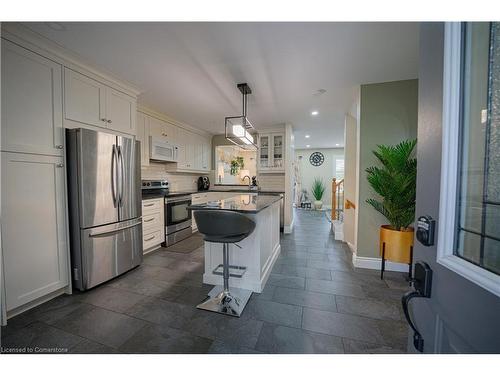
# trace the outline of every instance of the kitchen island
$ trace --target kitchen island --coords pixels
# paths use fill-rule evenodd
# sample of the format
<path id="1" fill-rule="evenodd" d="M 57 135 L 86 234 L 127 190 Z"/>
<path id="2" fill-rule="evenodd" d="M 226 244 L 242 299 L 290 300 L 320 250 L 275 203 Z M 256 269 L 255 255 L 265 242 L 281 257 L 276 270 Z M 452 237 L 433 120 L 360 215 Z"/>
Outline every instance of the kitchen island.
<path id="1" fill-rule="evenodd" d="M 187 209 L 196 210 L 220 210 L 233 211 L 245 214 L 256 222 L 256 228 L 252 234 L 236 245 L 230 245 L 229 257 L 231 265 L 246 267 L 246 271 L 241 278 L 231 277 L 230 285 L 234 287 L 253 291 L 258 293 L 262 292 L 275 262 L 280 252 L 280 202 L 282 198 L 280 196 L 247 194 L 239 194 L 227 199 L 196 205 L 192 205 Z M 222 262 L 222 244 L 218 243 L 205 242 L 205 264 L 203 282 L 207 284 L 222 285 L 223 281 L 222 276 L 212 273 Z"/>

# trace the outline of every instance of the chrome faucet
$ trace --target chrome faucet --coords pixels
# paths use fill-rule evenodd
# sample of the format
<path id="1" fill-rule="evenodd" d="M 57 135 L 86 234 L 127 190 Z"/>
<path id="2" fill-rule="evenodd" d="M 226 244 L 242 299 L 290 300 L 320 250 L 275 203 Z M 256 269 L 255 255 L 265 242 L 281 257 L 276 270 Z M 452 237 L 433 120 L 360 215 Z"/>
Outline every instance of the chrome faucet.
<path id="1" fill-rule="evenodd" d="M 249 180 L 248 185 L 249 189 L 251 189 L 251 179 L 249 175 L 245 175 L 242 180 L 244 181 L 246 177 L 247 179 L 248 177 L 248 182 Z"/>

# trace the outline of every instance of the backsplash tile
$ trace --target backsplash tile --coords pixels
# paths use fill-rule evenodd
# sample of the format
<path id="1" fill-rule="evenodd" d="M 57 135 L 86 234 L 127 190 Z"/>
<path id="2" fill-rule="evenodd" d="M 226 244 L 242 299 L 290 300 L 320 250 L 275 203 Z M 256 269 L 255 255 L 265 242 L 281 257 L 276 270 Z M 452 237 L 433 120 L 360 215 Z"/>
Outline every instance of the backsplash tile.
<path id="1" fill-rule="evenodd" d="M 197 191 L 197 183 L 198 177 L 202 174 L 188 173 L 172 173 L 165 170 L 165 163 L 158 163 L 150 162 L 150 166 L 143 166 L 141 169 L 141 179 L 167 179 L 169 183 L 170 189 L 171 192 L 184 191 Z"/>
<path id="2" fill-rule="evenodd" d="M 257 179 L 259 185 L 262 190 L 285 191 L 285 174 L 281 173 L 282 174 L 259 174 Z"/>

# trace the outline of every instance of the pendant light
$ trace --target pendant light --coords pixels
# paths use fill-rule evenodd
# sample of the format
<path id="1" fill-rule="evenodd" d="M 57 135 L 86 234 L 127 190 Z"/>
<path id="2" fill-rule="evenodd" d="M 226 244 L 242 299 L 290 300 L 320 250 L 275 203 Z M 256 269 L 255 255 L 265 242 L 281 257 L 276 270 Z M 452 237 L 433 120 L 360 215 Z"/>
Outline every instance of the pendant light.
<path id="1" fill-rule="evenodd" d="M 247 83 L 241 83 L 236 85 L 242 94 L 243 100 L 243 114 L 240 116 L 235 116 L 225 117 L 225 138 L 236 145 L 244 149 L 257 150 L 257 141 L 258 135 L 252 124 L 250 122 L 247 117 L 247 95 L 253 93 Z"/>

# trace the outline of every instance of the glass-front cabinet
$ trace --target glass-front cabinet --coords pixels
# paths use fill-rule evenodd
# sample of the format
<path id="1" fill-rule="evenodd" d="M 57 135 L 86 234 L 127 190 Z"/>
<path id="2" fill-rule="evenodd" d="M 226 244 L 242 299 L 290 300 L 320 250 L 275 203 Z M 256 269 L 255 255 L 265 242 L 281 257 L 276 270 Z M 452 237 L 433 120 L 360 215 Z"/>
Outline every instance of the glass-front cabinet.
<path id="1" fill-rule="evenodd" d="M 264 133 L 259 135 L 259 171 L 262 173 L 271 173 L 284 172 L 285 163 L 284 159 L 285 145 L 285 137 L 283 133 Z"/>

